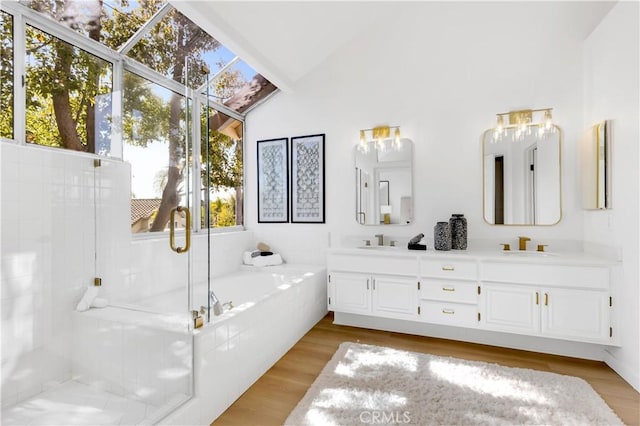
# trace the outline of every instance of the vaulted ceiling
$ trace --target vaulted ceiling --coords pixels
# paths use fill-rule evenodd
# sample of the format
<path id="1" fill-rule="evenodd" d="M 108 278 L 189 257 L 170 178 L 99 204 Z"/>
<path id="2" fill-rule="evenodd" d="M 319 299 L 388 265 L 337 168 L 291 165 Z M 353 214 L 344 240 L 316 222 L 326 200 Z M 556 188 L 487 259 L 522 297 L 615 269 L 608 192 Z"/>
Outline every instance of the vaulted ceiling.
<path id="1" fill-rule="evenodd" d="M 171 2 L 174 6 L 245 60 L 282 90 L 287 91 L 294 90 L 296 82 L 326 60 L 331 55 L 351 40 L 369 31 L 376 31 L 383 27 L 392 28 L 398 16 L 415 12 L 442 15 L 442 19 L 455 20 L 455 13 L 451 13 L 451 8 L 487 4 L 486 13 L 495 13 L 496 4 L 502 6 L 505 19 L 519 19 L 522 26 L 537 25 L 541 32 L 560 34 L 564 37 L 576 37 L 583 39 L 591 32 L 614 5 L 615 1 L 513 2 L 451 2 L 313 1 L 197 1 L 181 0 Z M 484 19 L 481 10 L 478 19 Z"/>

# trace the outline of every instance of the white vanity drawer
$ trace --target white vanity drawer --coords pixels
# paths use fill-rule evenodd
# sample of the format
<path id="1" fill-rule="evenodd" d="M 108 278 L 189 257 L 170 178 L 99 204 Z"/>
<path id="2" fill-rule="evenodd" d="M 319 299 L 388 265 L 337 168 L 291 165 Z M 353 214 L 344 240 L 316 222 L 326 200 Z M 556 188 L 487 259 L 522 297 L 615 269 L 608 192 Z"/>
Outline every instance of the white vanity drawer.
<path id="1" fill-rule="evenodd" d="M 609 268 L 601 266 L 584 266 L 550 265 L 528 263 L 526 264 L 512 263 L 482 262 L 481 267 L 481 280 L 485 281 L 504 282 L 539 285 L 609 289 Z"/>
<path id="2" fill-rule="evenodd" d="M 356 272 L 400 275 L 416 277 L 418 265 L 416 257 L 406 257 L 375 256 L 340 254 L 330 254 L 327 259 L 327 269 L 330 271 L 343 271 Z"/>
<path id="3" fill-rule="evenodd" d="M 447 325 L 469 327 L 476 327 L 478 324 L 478 306 L 475 304 L 464 304 L 434 301 L 426 301 L 422 300 L 420 304 L 420 315 L 424 322 Z"/>
<path id="4" fill-rule="evenodd" d="M 428 299 L 452 302 L 469 303 L 477 303 L 478 297 L 478 286 L 476 282 L 438 279 L 427 278 L 420 281 L 420 295 L 421 299 Z"/>
<path id="5" fill-rule="evenodd" d="M 420 276 L 425 277 L 452 278 L 464 278 L 473 280 L 477 279 L 477 266 L 475 261 L 465 261 L 454 259 L 423 259 L 420 263 Z"/>

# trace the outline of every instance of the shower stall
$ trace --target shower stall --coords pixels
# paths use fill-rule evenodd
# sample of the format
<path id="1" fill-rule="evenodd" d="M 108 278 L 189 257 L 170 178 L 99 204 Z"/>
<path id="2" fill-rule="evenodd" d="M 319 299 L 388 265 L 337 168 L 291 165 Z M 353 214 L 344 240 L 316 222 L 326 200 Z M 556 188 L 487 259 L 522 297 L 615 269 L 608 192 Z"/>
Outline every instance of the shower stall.
<path id="1" fill-rule="evenodd" d="M 21 74 L 27 75 L 25 84 L 14 84 L 16 102 L 9 107 L 15 115 L 13 133 L 0 135 L 1 199 L 2 401 L 1 424 L 148 424 L 157 422 L 193 395 L 193 330 L 199 316 L 205 325 L 213 313 L 211 302 L 211 228 L 227 220 L 226 225 L 242 224 L 242 178 L 243 115 L 220 103 L 233 95 L 238 87 L 223 95 L 210 89 L 238 65 L 238 59 L 213 73 L 188 54 L 166 71 L 170 79 L 127 56 L 125 47 L 117 54 L 59 29 L 58 24 L 17 2 L 2 3 L 0 26 L 13 44 L 2 48 L 13 56 L 11 80 L 20 82 Z M 57 135 L 53 111 L 57 106 L 39 80 L 50 61 L 37 56 L 53 46 L 68 55 L 72 75 L 97 76 L 98 88 L 89 110 L 77 111 L 73 117 L 93 117 L 94 145 L 87 153 L 47 140 L 49 134 Z M 193 25 L 168 4 L 157 10 L 158 18 Z M 78 303 L 90 287 L 98 286 L 98 294 L 89 310 L 79 309 Z M 38 95 L 39 109 L 22 111 L 15 106 L 33 101 Z M 227 182 L 234 202 L 223 202 L 221 182 Z M 41 116 L 54 120 L 49 126 L 37 124 Z M 70 90 L 70 99 L 81 99 L 83 93 Z M 210 37 L 205 32 L 191 30 L 198 37 Z M 223 166 L 234 172 L 221 177 Z M 27 56 L 15 52 L 27 45 Z M 139 41 L 132 37 L 130 51 Z"/>

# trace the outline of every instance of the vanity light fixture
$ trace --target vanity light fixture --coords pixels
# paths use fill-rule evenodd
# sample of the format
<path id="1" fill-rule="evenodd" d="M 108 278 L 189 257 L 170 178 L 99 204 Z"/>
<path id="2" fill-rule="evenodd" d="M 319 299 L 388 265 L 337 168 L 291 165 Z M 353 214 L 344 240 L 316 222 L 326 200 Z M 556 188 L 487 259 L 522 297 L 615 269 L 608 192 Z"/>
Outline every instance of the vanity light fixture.
<path id="1" fill-rule="evenodd" d="M 395 150 L 399 149 L 401 144 L 400 133 L 400 126 L 380 126 L 369 129 L 364 129 L 360 130 L 360 140 L 357 148 L 362 152 L 367 152 L 369 148 L 369 141 L 376 141 L 376 148 L 380 151 L 385 151 L 387 148 L 387 142 L 390 138 L 391 134 L 391 129 L 394 129 L 394 136 L 391 142 L 391 148 Z"/>
<path id="2" fill-rule="evenodd" d="M 510 136 L 512 141 L 521 141 L 526 136 L 532 135 L 534 126 L 538 126 L 536 135 L 539 139 L 543 139 L 556 131 L 552 117 L 552 108 L 544 108 L 542 109 L 530 109 L 511 111 L 497 114 L 497 123 L 493 135 L 494 142 L 498 142 L 504 139 L 505 137 Z M 508 117 L 508 125 L 505 125 L 505 117 Z M 537 117 L 539 121 L 533 120 Z"/>

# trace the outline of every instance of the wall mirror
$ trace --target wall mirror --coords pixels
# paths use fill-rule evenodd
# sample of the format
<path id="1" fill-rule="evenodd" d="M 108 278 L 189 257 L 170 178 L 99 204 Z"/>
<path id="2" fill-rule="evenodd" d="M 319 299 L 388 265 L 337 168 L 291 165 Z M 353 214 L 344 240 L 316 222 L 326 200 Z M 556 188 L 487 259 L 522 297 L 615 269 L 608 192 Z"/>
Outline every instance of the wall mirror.
<path id="1" fill-rule="evenodd" d="M 413 142 L 403 137 L 398 144 L 394 144 L 392 140 L 367 142 L 364 148 L 360 146 L 355 146 L 356 195 L 356 221 L 363 225 L 406 225 L 413 222 L 413 186 L 412 182 Z"/>
<path id="2" fill-rule="evenodd" d="M 583 203 L 584 209 L 608 209 L 612 208 L 612 190 L 611 145 L 611 120 L 605 120 L 591 127 L 589 131 L 581 140 L 581 162 Z"/>
<path id="3" fill-rule="evenodd" d="M 483 205 L 485 222 L 496 225 L 552 225 L 558 223 L 562 217 L 561 198 L 561 130 L 557 125 L 551 125 L 553 131 L 545 132 L 542 124 L 529 124 L 525 130 L 516 129 L 498 140 L 495 136 L 495 129 L 488 130 L 484 133 L 482 142 L 483 162 Z"/>

